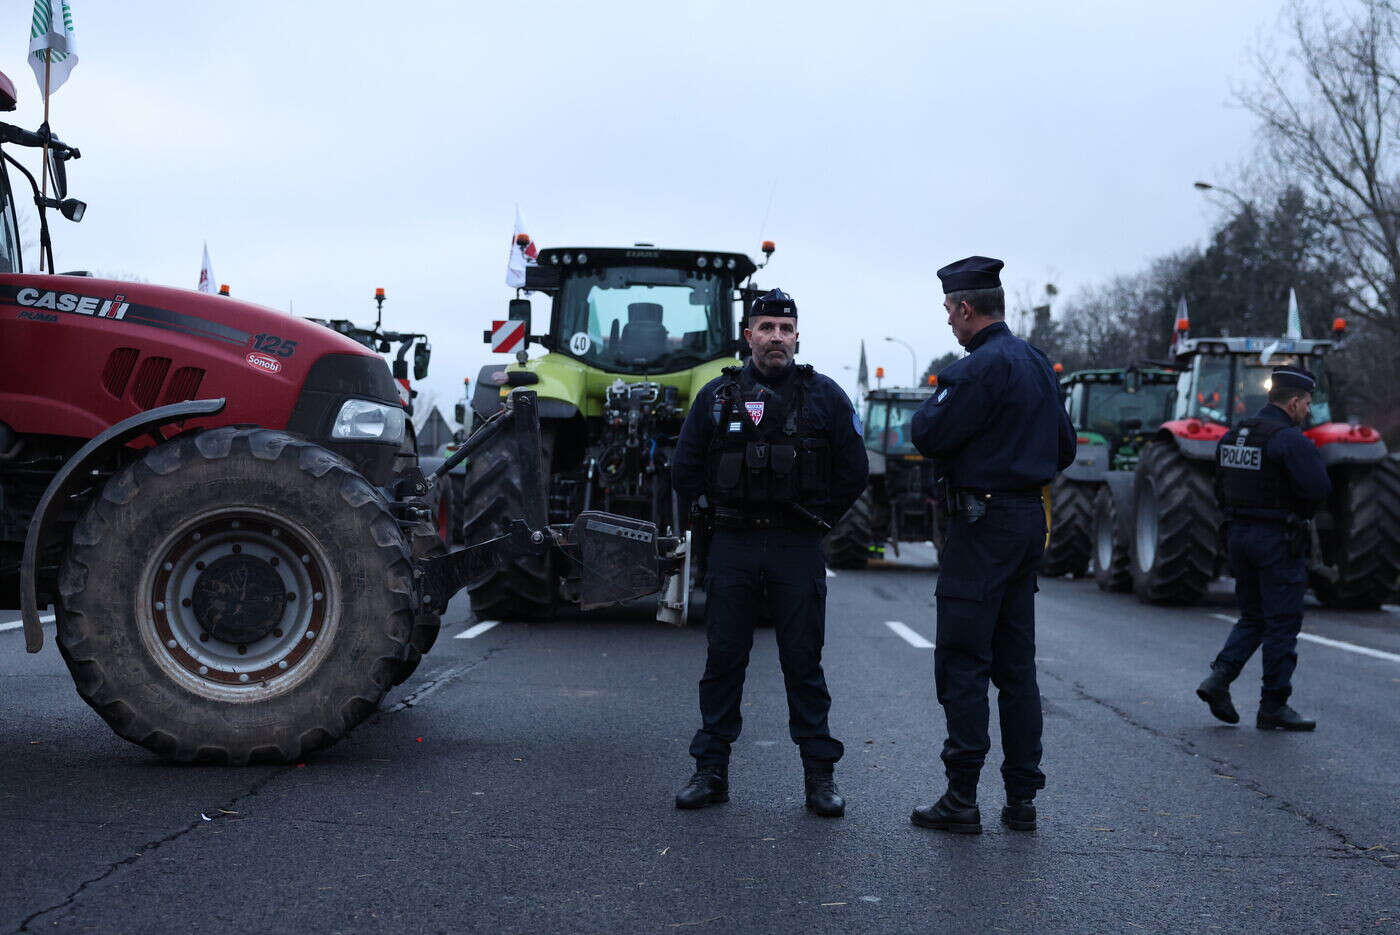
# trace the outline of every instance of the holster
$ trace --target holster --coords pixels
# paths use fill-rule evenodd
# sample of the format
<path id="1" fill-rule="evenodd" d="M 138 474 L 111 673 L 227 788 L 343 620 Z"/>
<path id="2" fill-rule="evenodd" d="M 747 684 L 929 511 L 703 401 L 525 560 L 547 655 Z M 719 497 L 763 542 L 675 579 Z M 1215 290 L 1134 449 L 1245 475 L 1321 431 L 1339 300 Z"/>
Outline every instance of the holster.
<path id="1" fill-rule="evenodd" d="M 703 581 L 708 567 L 709 548 L 713 538 L 714 524 L 713 510 L 709 509 L 703 497 L 692 503 L 689 516 L 691 535 L 691 559 L 697 579 Z"/>
<path id="2" fill-rule="evenodd" d="M 1312 542 L 1311 521 L 1296 516 L 1288 519 L 1287 526 L 1289 553 L 1294 558 L 1310 558 L 1312 553 Z"/>

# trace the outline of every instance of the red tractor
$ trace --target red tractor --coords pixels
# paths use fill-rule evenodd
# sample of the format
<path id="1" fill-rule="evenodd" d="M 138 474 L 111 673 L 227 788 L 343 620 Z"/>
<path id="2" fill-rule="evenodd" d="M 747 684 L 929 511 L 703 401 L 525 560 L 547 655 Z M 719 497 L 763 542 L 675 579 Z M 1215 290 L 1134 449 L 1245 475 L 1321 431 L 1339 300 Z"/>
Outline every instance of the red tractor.
<path id="1" fill-rule="evenodd" d="M 437 478 L 486 444 L 516 446 L 522 462 L 538 461 L 539 430 L 533 393 L 517 395 L 430 479 L 417 466 L 398 386 L 376 351 L 320 325 L 226 297 L 72 274 L 28 274 L 19 242 L 11 168 L 28 183 L 39 211 L 40 245 L 52 270 L 47 208 L 78 221 L 84 206 L 66 196 L 66 162 L 80 154 L 43 129 L 37 134 L 0 122 L 0 593 L 0 606 L 22 606 L 26 647 L 36 653 L 43 643 L 41 608 L 54 605 L 55 640 L 82 696 L 118 734 L 174 761 L 290 761 L 336 741 L 372 712 L 389 688 L 406 678 L 438 635 L 438 612 L 472 575 L 521 555 L 556 551 L 590 573 L 579 600 L 596 606 L 656 590 L 667 568 L 657 548 L 674 548 L 648 524 L 588 513 L 570 528 L 520 520 L 474 548 L 448 554 L 431 526 L 429 504 Z M 40 184 L 5 147 L 43 147 L 50 158 L 54 198 L 40 197 Z M 0 109 L 14 110 L 14 85 L 0 75 Z"/>
<path id="2" fill-rule="evenodd" d="M 1316 515 L 1309 573 L 1313 592 L 1326 606 L 1370 610 L 1393 598 L 1400 575 L 1400 462 L 1390 457 L 1378 431 L 1368 426 L 1336 420 L 1324 361 L 1337 341 L 1300 338 L 1295 320 L 1284 338 L 1189 337 L 1185 318 L 1179 321 L 1172 355 L 1179 373 L 1173 413 L 1144 448 L 1135 470 L 1108 472 L 1108 494 L 1096 500 L 1097 566 L 1126 571 L 1121 581 L 1146 602 L 1193 603 L 1200 600 L 1212 579 L 1227 570 L 1217 539 L 1221 518 L 1214 488 L 1216 448 L 1227 429 L 1265 405 L 1272 367 L 1288 364 L 1304 366 L 1319 376 L 1310 419 L 1302 430 L 1318 447 L 1333 484 L 1332 496 Z M 1340 338 L 1346 325 L 1339 318 L 1333 327 Z"/>

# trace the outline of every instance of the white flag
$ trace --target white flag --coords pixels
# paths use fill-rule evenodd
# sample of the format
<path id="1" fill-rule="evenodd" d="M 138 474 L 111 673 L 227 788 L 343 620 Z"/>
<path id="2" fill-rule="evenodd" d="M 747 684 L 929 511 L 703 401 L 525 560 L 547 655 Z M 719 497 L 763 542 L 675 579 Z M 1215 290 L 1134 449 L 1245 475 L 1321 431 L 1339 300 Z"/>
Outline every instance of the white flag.
<path id="1" fill-rule="evenodd" d="M 214 276 L 207 246 L 207 242 L 204 243 L 202 262 L 198 285 L 198 291 L 206 293 L 212 293 L 215 291 L 214 280 Z"/>
<path id="2" fill-rule="evenodd" d="M 1285 337 L 1292 338 L 1301 338 L 1301 324 L 1299 307 L 1294 289 L 1290 288 L 1289 294 L 1288 315 Z"/>
<path id="3" fill-rule="evenodd" d="M 68 0 L 35 0 L 29 47 L 29 58 L 41 91 L 46 96 L 61 87 L 78 61 L 72 15 Z M 48 73 L 48 83 L 45 87 L 46 62 Z"/>
<path id="4" fill-rule="evenodd" d="M 520 211 L 517 204 L 515 215 L 514 229 L 511 240 L 506 277 L 506 285 L 515 288 L 522 288 L 526 283 L 526 268 L 537 264 L 538 249 L 526 231 Z"/>

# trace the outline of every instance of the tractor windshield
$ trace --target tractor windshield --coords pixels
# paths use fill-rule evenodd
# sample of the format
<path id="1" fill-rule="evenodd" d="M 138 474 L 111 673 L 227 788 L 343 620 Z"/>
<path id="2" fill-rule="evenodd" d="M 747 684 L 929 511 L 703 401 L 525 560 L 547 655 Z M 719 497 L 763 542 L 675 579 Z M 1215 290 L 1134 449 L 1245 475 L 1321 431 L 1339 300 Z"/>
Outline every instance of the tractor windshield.
<path id="1" fill-rule="evenodd" d="M 1134 390 L 1130 390 L 1123 382 L 1085 384 L 1086 404 L 1082 429 L 1111 436 L 1136 428 L 1154 429 L 1169 418 L 1176 389 L 1171 383 L 1144 382 Z"/>
<path id="2" fill-rule="evenodd" d="M 566 276 L 556 302 L 554 339 L 556 349 L 611 373 L 662 373 L 679 371 L 731 353 L 733 309 L 729 280 L 723 274 L 673 268 L 638 266 L 582 270 Z"/>
<path id="3" fill-rule="evenodd" d="M 7 173 L 0 166 L 0 273 L 14 273 L 22 271 L 22 266 L 15 204 L 10 187 Z"/>
<path id="4" fill-rule="evenodd" d="M 911 421 L 922 400 L 876 400 L 869 403 L 864 427 L 866 446 L 870 450 L 894 455 L 919 454 L 912 441 Z"/>
<path id="5" fill-rule="evenodd" d="M 1261 355 L 1197 355 L 1190 370 L 1181 375 L 1179 384 L 1182 394 L 1177 401 L 1177 417 L 1193 417 L 1230 426 L 1257 412 L 1267 404 L 1272 368 L 1279 366 L 1303 366 L 1318 377 L 1318 386 L 1314 392 L 1310 416 L 1304 427 L 1331 421 L 1331 416 L 1322 356 L 1272 355 L 1266 360 L 1261 360 Z"/>

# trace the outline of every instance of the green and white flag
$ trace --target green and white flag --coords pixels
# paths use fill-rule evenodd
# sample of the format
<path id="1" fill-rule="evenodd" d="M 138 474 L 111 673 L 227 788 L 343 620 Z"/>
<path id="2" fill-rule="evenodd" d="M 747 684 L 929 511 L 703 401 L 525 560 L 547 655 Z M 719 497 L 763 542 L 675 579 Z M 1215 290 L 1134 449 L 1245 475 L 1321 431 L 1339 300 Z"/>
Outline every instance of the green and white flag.
<path id="1" fill-rule="evenodd" d="M 56 90 L 63 84 L 78 61 L 72 15 L 68 0 L 35 0 L 29 48 L 29 58 L 41 91 L 46 96 Z M 48 87 L 45 87 L 46 62 L 48 70 Z"/>

